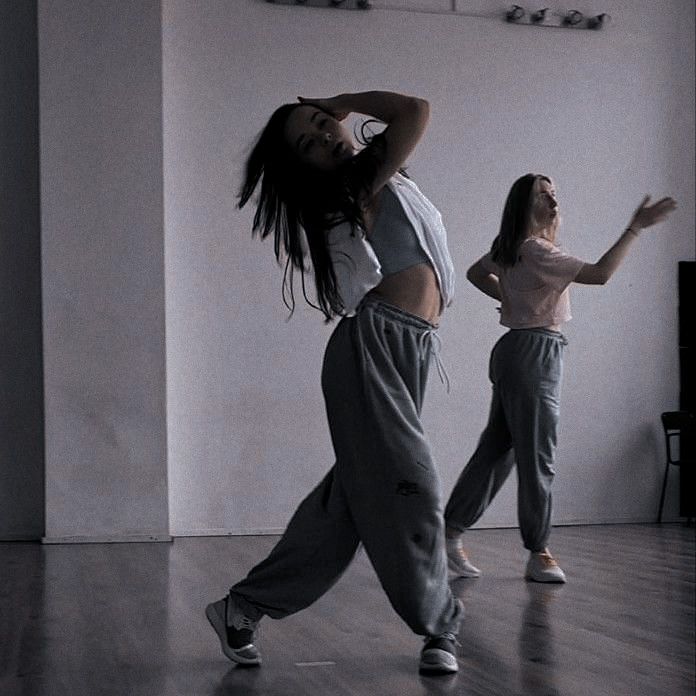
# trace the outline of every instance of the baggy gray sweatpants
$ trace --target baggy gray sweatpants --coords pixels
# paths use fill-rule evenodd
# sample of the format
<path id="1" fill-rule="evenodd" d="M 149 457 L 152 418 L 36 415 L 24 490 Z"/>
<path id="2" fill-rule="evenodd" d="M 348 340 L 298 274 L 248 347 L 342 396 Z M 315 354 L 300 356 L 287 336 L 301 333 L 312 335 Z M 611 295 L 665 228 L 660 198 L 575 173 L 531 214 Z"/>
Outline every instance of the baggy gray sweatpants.
<path id="1" fill-rule="evenodd" d="M 544 329 L 517 329 L 504 334 L 495 345 L 491 354 L 489 374 L 493 387 L 492 401 L 489 418 L 475 451 L 456 483 L 446 507 L 445 516 L 447 526 L 462 531 L 474 524 L 481 516 L 506 480 L 516 461 L 518 478 L 518 518 L 524 546 L 533 553 L 546 547 L 549 535 L 552 503 L 551 486 L 554 475 L 553 467 L 559 416 L 563 350 L 567 342 L 561 333 Z"/>
<path id="2" fill-rule="evenodd" d="M 373 299 L 365 299 L 354 317 L 342 319 L 329 340 L 324 358 L 322 385 L 336 460 L 334 467 L 298 508 L 283 535 L 268 557 L 230 590 L 251 618 L 282 618 L 312 604 L 339 579 L 361 542 L 394 609 L 416 634 L 431 635 L 457 631 L 462 609 L 449 590 L 444 542 L 444 523 L 439 481 L 420 419 L 434 327 L 421 319 Z"/>

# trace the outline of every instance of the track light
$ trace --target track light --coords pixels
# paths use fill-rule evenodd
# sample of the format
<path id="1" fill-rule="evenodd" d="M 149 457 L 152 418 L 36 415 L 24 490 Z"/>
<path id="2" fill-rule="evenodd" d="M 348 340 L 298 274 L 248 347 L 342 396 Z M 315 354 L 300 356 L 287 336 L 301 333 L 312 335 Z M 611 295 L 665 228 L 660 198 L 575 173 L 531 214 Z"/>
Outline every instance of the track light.
<path id="1" fill-rule="evenodd" d="M 583 14 L 576 10 L 569 10 L 563 19 L 563 25 L 568 26 L 575 26 L 579 24 L 583 19 Z"/>
<path id="2" fill-rule="evenodd" d="M 593 17 L 592 17 L 587 20 L 587 27 L 590 29 L 601 29 L 605 23 L 606 23 L 610 20 L 610 16 L 606 13 L 602 13 Z"/>
<path id="3" fill-rule="evenodd" d="M 509 22 L 516 22 L 520 20 L 524 16 L 525 12 L 524 8 L 518 5 L 513 5 L 510 9 L 506 14 L 506 20 Z"/>
<path id="4" fill-rule="evenodd" d="M 608 13 L 602 13 L 586 18 L 579 10 L 555 10 L 545 7 L 532 11 L 518 4 L 512 4 L 499 16 L 507 22 L 523 26 L 533 26 L 551 28 L 600 29 L 606 25 L 611 18 Z M 346 10 L 370 10 L 373 6 L 372 0 L 266 0 L 266 2 L 282 6 L 297 6 L 305 8 L 332 8 Z M 461 12 L 456 9 L 456 0 L 450 0 L 452 8 L 450 12 L 437 12 L 461 16 L 468 16 L 467 12 Z M 429 11 L 403 8 L 405 12 L 411 11 L 416 12 Z M 471 16 L 482 16 L 475 14 Z M 399 9 L 395 7 L 390 9 Z"/>
<path id="5" fill-rule="evenodd" d="M 548 8 L 543 8 L 531 14 L 531 19 L 532 23 L 536 24 L 541 23 L 545 20 L 547 12 L 548 12 Z"/>
<path id="6" fill-rule="evenodd" d="M 369 0 L 267 0 L 265 1 L 272 4 L 298 6 L 309 8 L 337 8 L 347 10 L 368 10 L 372 8 L 372 2 Z"/>

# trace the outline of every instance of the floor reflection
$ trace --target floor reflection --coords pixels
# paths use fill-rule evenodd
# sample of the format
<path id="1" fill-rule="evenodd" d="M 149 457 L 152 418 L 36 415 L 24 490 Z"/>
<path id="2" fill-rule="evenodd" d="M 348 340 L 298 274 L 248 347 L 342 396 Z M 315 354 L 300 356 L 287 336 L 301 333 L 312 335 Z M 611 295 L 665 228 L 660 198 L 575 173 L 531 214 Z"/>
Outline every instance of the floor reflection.
<path id="1" fill-rule="evenodd" d="M 37 576 L 31 597 L 27 597 L 32 611 L 24 645 L 36 645 L 36 650 L 31 652 L 31 676 L 25 682 L 29 693 L 40 696 L 74 693 L 103 694 L 117 692 L 131 695 L 165 693 L 168 679 L 166 641 L 168 614 L 166 610 L 169 585 L 169 544 L 84 544 L 34 547 L 33 563 Z"/>
<path id="2" fill-rule="evenodd" d="M 526 582 L 528 600 L 523 613 L 518 641 L 520 665 L 520 676 L 522 693 L 537 696 L 560 696 L 556 681 L 557 665 L 554 636 L 552 625 L 552 613 L 553 605 L 563 590 L 563 585 Z"/>
<path id="3" fill-rule="evenodd" d="M 263 696 L 270 695 L 260 667 L 246 668 L 244 667 L 232 666 L 229 670 L 222 678 L 212 693 L 212 696 Z"/>
<path id="4" fill-rule="evenodd" d="M 203 613 L 206 602 L 224 593 L 229 581 L 266 554 L 274 539 L 263 537 L 177 539 L 173 544 L 87 544 L 52 546 L 24 543 L 0 544 L 0 693 L 4 696 L 328 696 L 435 696 L 453 694 L 476 696 L 579 696 L 586 694 L 692 696 L 694 628 L 693 533 L 678 526 L 618 525 L 557 529 L 554 533 L 571 563 L 567 586 L 524 582 L 524 558 L 516 530 L 481 530 L 477 536 L 484 577 L 452 582 L 453 591 L 465 604 L 465 617 L 460 633 L 460 672 L 448 678 L 418 677 L 417 666 L 421 640 L 410 632 L 391 607 L 366 557 L 360 555 L 338 584 L 314 605 L 281 621 L 264 622 L 259 636 L 265 663 L 260 670 L 239 669 L 227 662 Z"/>
<path id="5" fill-rule="evenodd" d="M 560 696 L 557 675 L 558 660 L 553 625 L 554 604 L 561 598 L 564 586 L 527 582 L 520 578 L 483 578 L 475 580 L 458 580 L 452 583 L 453 590 L 465 606 L 465 617 L 460 634 L 461 650 L 461 670 L 470 675 L 481 675 L 480 681 L 471 686 L 484 690 L 495 684 L 507 693 L 528 696 Z M 505 613 L 509 616 L 519 616 L 518 620 L 503 626 L 492 619 L 504 604 L 509 606 Z"/>

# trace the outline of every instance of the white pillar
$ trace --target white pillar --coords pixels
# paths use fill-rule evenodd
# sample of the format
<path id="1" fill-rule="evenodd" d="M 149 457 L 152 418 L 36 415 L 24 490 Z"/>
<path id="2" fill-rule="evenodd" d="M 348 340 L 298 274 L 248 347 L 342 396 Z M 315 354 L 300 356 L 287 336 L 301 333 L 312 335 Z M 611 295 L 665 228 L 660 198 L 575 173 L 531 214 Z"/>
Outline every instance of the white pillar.
<path id="1" fill-rule="evenodd" d="M 43 310 L 46 453 L 46 523 L 44 542 L 169 540 L 167 495 L 164 246 L 162 188 L 161 6 L 158 0 L 39 0 L 39 37 Z"/>

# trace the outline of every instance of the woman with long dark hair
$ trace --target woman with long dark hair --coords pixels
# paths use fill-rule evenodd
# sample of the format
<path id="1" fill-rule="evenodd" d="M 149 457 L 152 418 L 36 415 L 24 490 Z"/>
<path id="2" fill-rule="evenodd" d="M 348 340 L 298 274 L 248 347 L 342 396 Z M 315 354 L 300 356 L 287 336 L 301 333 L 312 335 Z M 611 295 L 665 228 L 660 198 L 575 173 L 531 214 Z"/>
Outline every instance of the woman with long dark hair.
<path id="1" fill-rule="evenodd" d="M 551 490 L 558 421 L 564 346 L 568 343 L 560 331 L 562 324 L 571 318 L 568 287 L 571 282 L 594 285 L 607 283 L 642 230 L 666 218 L 676 205 L 672 198 L 664 198 L 651 206 L 646 196 L 617 242 L 595 263 L 586 263 L 561 251 L 555 243 L 560 220 L 554 184 L 547 176 L 528 174 L 514 182 L 505 204 L 499 233 L 490 251 L 471 266 L 466 277 L 483 293 L 501 302 L 500 323 L 510 329 L 495 344 L 490 359 L 489 375 L 493 388 L 489 419 L 475 451 L 455 485 L 445 511 L 449 567 L 459 577 L 477 577 L 481 571 L 471 563 L 463 545 L 463 532 L 480 518 L 516 464 L 518 480 L 518 518 L 524 546 L 530 553 L 525 572 L 526 579 L 541 582 L 565 582 L 565 575 L 547 547 L 552 507 Z"/>
<path id="2" fill-rule="evenodd" d="M 425 637 L 420 659 L 420 671 L 434 673 L 457 672 L 456 639 L 462 608 L 449 589 L 439 482 L 420 418 L 429 362 L 437 347 L 433 342 L 440 315 L 452 298 L 454 275 L 439 212 L 400 170 L 421 137 L 429 117 L 429 104 L 424 100 L 388 92 L 369 92 L 306 100 L 278 108 L 262 132 L 248 160 L 239 203 L 241 208 L 260 187 L 253 228 L 262 237 L 273 236 L 276 258 L 285 261 L 284 299 L 294 308 L 293 274 L 299 274 L 306 299 L 305 275 L 313 274 L 317 306 L 328 320 L 341 317 L 326 349 L 322 372 L 322 385 L 336 463 L 313 492 L 302 502 L 274 550 L 221 600 L 209 604 L 205 613 L 219 636 L 224 655 L 240 664 L 260 664 L 253 633 L 262 615 L 280 619 L 313 603 L 337 581 L 362 543 L 394 609 L 415 633 Z M 386 128 L 358 152 L 342 121 L 352 111 L 386 123 Z"/>

